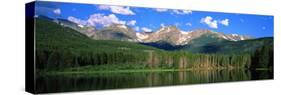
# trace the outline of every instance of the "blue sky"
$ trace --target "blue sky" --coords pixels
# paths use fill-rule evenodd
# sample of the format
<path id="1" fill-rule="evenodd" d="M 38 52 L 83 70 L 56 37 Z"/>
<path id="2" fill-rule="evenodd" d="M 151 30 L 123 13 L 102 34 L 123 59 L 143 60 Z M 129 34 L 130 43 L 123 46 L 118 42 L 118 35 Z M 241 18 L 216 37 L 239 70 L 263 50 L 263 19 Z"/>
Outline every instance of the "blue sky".
<path id="1" fill-rule="evenodd" d="M 219 32 L 222 32 L 226 34 L 237 34 L 250 36 L 258 38 L 263 37 L 273 37 L 273 16 L 259 15 L 241 14 L 210 12 L 197 11 L 174 9 L 163 9 L 151 8 L 120 6 L 101 5 L 89 4 L 64 3 L 52 2 L 41 2 L 36 2 L 36 15 L 42 15 L 47 16 L 51 18 L 58 18 L 67 19 L 70 21 L 86 26 L 105 27 L 109 25 L 114 23 L 119 24 L 125 24 L 133 28 L 138 32 L 142 32 L 144 31 L 151 32 L 156 31 L 160 28 L 164 26 L 173 25 L 184 31 L 190 31 L 196 29 L 208 29 Z"/>

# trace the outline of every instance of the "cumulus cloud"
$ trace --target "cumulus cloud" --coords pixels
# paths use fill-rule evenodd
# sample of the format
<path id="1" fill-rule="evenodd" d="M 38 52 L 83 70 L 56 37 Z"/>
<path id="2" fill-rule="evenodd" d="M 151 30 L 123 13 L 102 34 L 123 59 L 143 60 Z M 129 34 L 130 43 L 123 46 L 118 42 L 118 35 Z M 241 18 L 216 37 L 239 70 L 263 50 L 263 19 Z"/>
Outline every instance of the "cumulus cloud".
<path id="1" fill-rule="evenodd" d="M 103 26 L 108 26 L 112 24 L 126 24 L 126 21 L 118 20 L 120 19 L 113 14 L 107 15 L 96 13 L 98 14 L 94 14 L 90 15 L 89 19 L 85 20 L 83 20 L 70 16 L 68 18 L 69 21 L 79 24 L 83 25 L 94 26 L 100 25 Z"/>
<path id="2" fill-rule="evenodd" d="M 223 25 L 228 26 L 229 24 L 229 19 L 223 19 L 225 20 L 221 20 L 220 23 Z"/>
<path id="3" fill-rule="evenodd" d="M 212 20 L 214 19 L 210 16 L 206 16 L 205 18 L 202 18 L 200 22 L 206 24 L 211 28 L 213 28 L 217 29 L 218 27 L 218 25 L 217 20 Z"/>
<path id="4" fill-rule="evenodd" d="M 113 13 L 125 15 L 135 15 L 135 14 L 130 8 L 130 7 L 115 6 L 100 5 L 99 8 L 101 10 L 109 10 Z"/>
<path id="5" fill-rule="evenodd" d="M 176 9 L 172 11 L 174 12 L 174 13 L 182 15 L 187 14 L 192 14 L 192 11 L 190 10 L 182 10 Z"/>
<path id="6" fill-rule="evenodd" d="M 147 32 L 152 32 L 152 29 L 150 29 L 146 27 L 142 27 L 141 30 Z"/>
<path id="7" fill-rule="evenodd" d="M 172 14 L 176 14 L 183 15 L 188 14 L 192 14 L 192 11 L 190 10 L 184 10 L 176 9 L 170 10 L 168 9 L 158 8 L 153 10 L 156 10 L 154 11 L 161 12 L 167 12 L 168 11 Z"/>
<path id="8" fill-rule="evenodd" d="M 61 9 L 57 8 L 42 6 L 36 6 L 35 10 L 35 14 L 38 15 L 42 15 L 47 16 L 45 15 L 52 16 L 57 16 L 61 15 Z"/>
<path id="9" fill-rule="evenodd" d="M 107 26 L 108 26 L 112 24 L 124 24 L 127 22 L 125 21 L 119 20 L 119 18 L 118 18 L 113 14 L 111 14 L 107 16 L 103 14 L 94 14 L 92 15 L 91 15 L 89 19 L 86 21 L 92 26 L 100 25 Z"/>
<path id="10" fill-rule="evenodd" d="M 141 30 L 140 29 L 137 25 L 134 29 L 137 31 Z"/>
<path id="11" fill-rule="evenodd" d="M 200 22 L 206 24 L 211 28 L 213 28 L 217 29 L 218 28 L 218 24 L 225 25 L 223 26 L 228 26 L 229 24 L 229 19 L 220 20 L 216 20 L 214 19 L 210 16 L 206 16 L 205 18 L 202 18 Z"/>
<path id="12" fill-rule="evenodd" d="M 61 10 L 59 9 L 54 9 L 53 11 L 56 15 L 60 15 L 61 14 Z"/>
<path id="13" fill-rule="evenodd" d="M 136 20 L 132 20 L 128 22 L 127 21 L 127 25 L 135 26 L 134 25 L 136 24 Z"/>
<path id="14" fill-rule="evenodd" d="M 88 22 L 74 17 L 73 16 L 69 16 L 67 19 L 70 21 L 80 25 L 86 25 L 87 23 Z"/>
<path id="15" fill-rule="evenodd" d="M 110 6 L 106 5 L 100 5 L 98 8 L 101 10 L 110 10 L 111 9 Z"/>
<path id="16" fill-rule="evenodd" d="M 58 4 L 46 2 L 37 2 L 35 8 L 35 14 L 40 16 L 41 15 L 47 16 L 48 15 L 50 17 L 55 17 L 53 16 L 58 17 L 56 16 L 61 15 L 62 10 L 60 8 L 58 5 Z"/>
<path id="17" fill-rule="evenodd" d="M 165 24 L 163 23 L 159 24 L 162 26 L 160 27 L 165 27 Z"/>
<path id="18" fill-rule="evenodd" d="M 168 9 L 158 8 L 156 8 L 155 11 L 160 12 L 164 12 L 168 11 Z"/>

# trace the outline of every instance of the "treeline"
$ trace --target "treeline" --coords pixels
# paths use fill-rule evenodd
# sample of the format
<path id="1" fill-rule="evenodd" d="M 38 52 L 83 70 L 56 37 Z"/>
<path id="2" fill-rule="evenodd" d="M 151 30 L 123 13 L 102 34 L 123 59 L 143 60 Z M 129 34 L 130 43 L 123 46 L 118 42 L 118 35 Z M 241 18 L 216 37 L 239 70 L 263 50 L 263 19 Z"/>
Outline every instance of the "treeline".
<path id="1" fill-rule="evenodd" d="M 121 64 L 126 64 L 145 65 L 144 67 L 138 69 L 221 69 L 232 68 L 230 69 L 237 68 L 250 68 L 252 59 L 249 54 L 232 55 L 210 54 L 193 54 L 186 52 L 162 52 L 150 50 L 145 50 L 141 52 L 136 52 L 129 50 L 120 50 L 113 52 L 112 51 L 108 52 L 83 52 L 75 53 L 68 50 L 36 50 L 36 60 L 37 64 L 36 65 L 38 69 L 52 69 L 56 70 L 73 67 L 92 66 L 97 66 L 104 65 L 111 66 L 107 64 L 114 64 L 114 65 L 118 64 L 123 65 Z M 126 68 L 129 69 L 131 68 Z"/>
<path id="2" fill-rule="evenodd" d="M 257 49 L 255 53 L 251 55 L 252 54 L 233 54 L 229 55 L 225 54 L 194 54 L 182 51 L 172 51 L 174 52 L 161 51 L 145 50 L 136 52 L 132 50 L 126 49 L 122 49 L 113 51 L 105 52 L 96 52 L 98 51 L 92 52 L 87 51 L 73 52 L 66 49 L 62 50 L 38 49 L 36 52 L 36 65 L 38 69 L 53 69 L 57 70 L 72 67 L 95 66 L 105 65 L 110 66 L 111 63 L 115 65 L 120 64 L 120 65 L 127 64 L 133 64 L 137 66 L 140 65 L 144 65 L 141 69 L 239 69 L 244 68 L 242 69 L 255 68 L 273 68 L 273 51 L 272 47 L 268 46 L 264 46 L 263 48 Z"/>
<path id="3" fill-rule="evenodd" d="M 249 68 L 250 66 L 251 60 L 251 56 L 248 54 L 241 54 L 237 55 L 231 54 L 233 55 L 212 54 L 194 54 L 186 52 L 180 51 L 176 51 L 178 52 L 163 52 L 159 54 L 155 53 L 150 53 L 149 58 L 146 64 L 151 68 L 164 68 L 183 69 L 216 69 L 235 68 Z"/>
<path id="4" fill-rule="evenodd" d="M 265 46 L 264 46 L 260 48 L 257 49 L 253 55 L 252 58 L 253 62 L 252 60 L 251 68 L 255 69 L 256 68 L 264 68 L 273 69 L 274 57 L 273 45 L 267 45 Z"/>
<path id="5" fill-rule="evenodd" d="M 92 66 L 104 65 L 109 64 L 119 64 L 138 63 L 142 63 L 146 61 L 147 57 L 145 53 L 136 53 L 132 51 L 128 50 L 117 50 L 114 52 L 113 52 L 109 50 L 109 52 L 93 52 L 85 51 L 75 52 L 67 50 L 59 50 L 61 49 L 55 50 L 39 50 L 39 48 L 36 52 L 36 65 L 38 69 L 51 69 L 56 70 L 73 67 Z"/>

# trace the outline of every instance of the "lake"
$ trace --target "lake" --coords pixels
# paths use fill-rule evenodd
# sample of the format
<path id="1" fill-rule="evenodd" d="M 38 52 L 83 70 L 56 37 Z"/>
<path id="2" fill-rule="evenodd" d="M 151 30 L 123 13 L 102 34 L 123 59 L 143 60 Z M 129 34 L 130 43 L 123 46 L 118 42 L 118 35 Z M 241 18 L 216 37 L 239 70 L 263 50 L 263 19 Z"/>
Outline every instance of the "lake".
<path id="1" fill-rule="evenodd" d="M 269 79 L 273 79 L 273 72 L 269 70 L 251 70 L 253 71 L 247 70 L 197 70 L 193 71 L 176 71 L 154 72 L 143 72 L 117 73 L 83 74 L 68 74 L 62 75 L 64 74 L 56 75 L 41 75 L 37 76 L 36 81 L 36 88 L 39 93 L 50 93 L 54 92 L 75 91 L 97 90 L 112 89 L 130 88 L 143 87 L 147 87 L 175 85 L 182 85 L 193 84 L 225 82 L 238 81 L 256 80 Z"/>

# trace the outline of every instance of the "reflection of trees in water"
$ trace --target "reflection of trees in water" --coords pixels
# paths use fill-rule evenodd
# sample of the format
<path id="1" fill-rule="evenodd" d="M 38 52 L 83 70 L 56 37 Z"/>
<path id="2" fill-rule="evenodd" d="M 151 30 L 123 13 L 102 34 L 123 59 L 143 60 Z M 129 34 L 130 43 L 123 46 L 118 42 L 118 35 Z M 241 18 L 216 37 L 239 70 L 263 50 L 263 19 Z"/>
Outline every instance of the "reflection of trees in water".
<path id="1" fill-rule="evenodd" d="M 229 81 L 233 81 L 250 80 L 251 78 L 250 71 L 248 70 L 237 70 L 233 69 L 235 70 L 204 70 L 186 71 L 172 72 L 154 73 L 149 73 L 147 79 L 149 86 L 165 85 L 178 84 L 187 84 L 204 83 L 223 82 Z"/>
<path id="2" fill-rule="evenodd" d="M 91 90 L 111 89 L 122 88 L 145 87 L 154 86 L 176 85 L 185 84 L 210 83 L 219 82 L 235 81 L 239 81 L 255 79 L 267 79 L 272 77 L 264 75 L 269 75 L 267 71 L 253 71 L 238 69 L 234 69 L 232 70 L 202 70 L 186 71 L 164 72 L 148 72 L 140 73 L 142 72 L 134 73 L 114 73 L 92 74 L 87 74 L 65 75 L 43 76 L 37 76 L 37 83 L 36 87 L 39 92 L 55 92 L 68 91 Z"/>
<path id="3" fill-rule="evenodd" d="M 183 72 L 179 72 L 179 82 L 186 84 L 201 83 L 206 83 L 221 82 L 232 81 L 249 80 L 251 76 L 248 70 L 195 70 L 197 71 Z"/>

